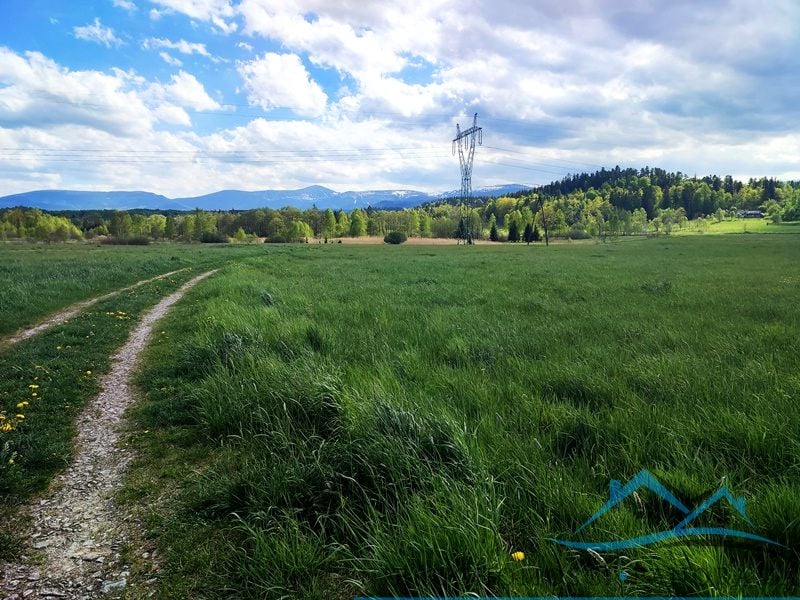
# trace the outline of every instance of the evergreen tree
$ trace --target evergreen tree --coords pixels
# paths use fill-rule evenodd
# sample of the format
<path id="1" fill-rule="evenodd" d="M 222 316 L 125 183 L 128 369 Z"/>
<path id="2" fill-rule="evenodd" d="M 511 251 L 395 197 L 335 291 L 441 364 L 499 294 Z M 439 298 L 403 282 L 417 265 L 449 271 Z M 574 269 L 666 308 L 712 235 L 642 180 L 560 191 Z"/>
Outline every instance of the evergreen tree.
<path id="1" fill-rule="evenodd" d="M 527 223 L 524 231 L 523 238 L 526 243 L 529 244 L 533 241 L 533 228 L 531 223 Z"/>
<path id="2" fill-rule="evenodd" d="M 510 242 L 516 242 L 520 241 L 520 237 L 519 228 L 515 220 L 511 222 L 509 227 L 508 240 Z"/>
<path id="3" fill-rule="evenodd" d="M 490 231 L 490 237 L 489 235 L 490 240 L 496 242 L 499 238 L 497 228 L 495 223 L 492 223 Z"/>
<path id="4" fill-rule="evenodd" d="M 539 229 L 538 226 L 534 226 L 532 233 L 532 240 L 533 242 L 537 242 L 541 241 L 542 237 Z"/>

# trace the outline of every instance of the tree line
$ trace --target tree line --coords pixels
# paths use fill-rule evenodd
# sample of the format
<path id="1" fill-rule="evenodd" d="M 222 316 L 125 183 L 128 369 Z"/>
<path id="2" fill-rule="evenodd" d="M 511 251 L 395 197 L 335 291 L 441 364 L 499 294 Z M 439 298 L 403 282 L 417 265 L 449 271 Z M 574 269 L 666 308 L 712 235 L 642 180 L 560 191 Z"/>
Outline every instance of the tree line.
<path id="1" fill-rule="evenodd" d="M 544 230 L 552 236 L 579 238 L 610 235 L 665 233 L 692 223 L 701 230 L 712 220 L 733 219 L 739 210 L 759 210 L 775 222 L 800 220 L 800 183 L 765 178 L 740 182 L 729 176 L 690 178 L 681 173 L 669 173 L 661 169 L 615 169 L 572 175 L 542 187 L 500 198 L 472 198 L 466 207 L 459 199 L 450 199 L 402 210 L 354 209 L 350 211 L 312 208 L 303 211 L 293 207 L 236 211 L 162 211 L 142 210 L 120 211 L 97 210 L 47 212 L 36 209 L 15 208 L 0 210 L 0 240 L 17 238 L 50 241 L 103 237 L 114 240 L 244 241 L 292 242 L 366 236 L 383 236 L 395 230 L 411 237 L 455 238 L 470 234 L 473 238 L 503 241 L 538 241 Z"/>

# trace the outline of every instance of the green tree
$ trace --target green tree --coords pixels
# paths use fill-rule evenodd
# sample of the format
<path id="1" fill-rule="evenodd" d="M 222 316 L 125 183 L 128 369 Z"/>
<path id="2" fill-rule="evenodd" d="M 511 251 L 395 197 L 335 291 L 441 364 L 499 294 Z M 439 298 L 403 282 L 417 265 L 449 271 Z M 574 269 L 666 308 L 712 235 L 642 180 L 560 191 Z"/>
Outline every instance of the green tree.
<path id="1" fill-rule="evenodd" d="M 367 235 L 367 219 L 363 212 L 359 209 L 355 209 L 351 214 L 350 229 L 350 237 L 361 237 Z"/>
<path id="2" fill-rule="evenodd" d="M 512 220 L 509 227 L 508 238 L 508 242 L 516 242 L 520 241 L 520 237 L 519 228 L 517 224 L 516 220 Z"/>
<path id="3" fill-rule="evenodd" d="M 523 238 L 526 243 L 529 244 L 534 241 L 533 238 L 533 227 L 531 223 L 528 223 L 525 227 Z"/>
<path id="4" fill-rule="evenodd" d="M 489 237 L 490 241 L 497 242 L 499 238 L 498 233 L 497 227 L 495 223 L 492 223 L 491 226 L 490 233 Z"/>
<path id="5" fill-rule="evenodd" d="M 123 211 L 115 211 L 112 216 L 109 229 L 112 236 L 122 239 L 128 238 L 130 236 L 132 227 L 132 220 L 129 214 Z"/>
<path id="6" fill-rule="evenodd" d="M 164 237 L 168 239 L 174 239 L 176 235 L 177 229 L 176 225 L 176 221 L 174 217 L 167 217 L 164 230 Z"/>
<path id="7" fill-rule="evenodd" d="M 324 212 L 323 223 L 323 228 L 322 232 L 325 237 L 334 237 L 336 233 L 336 229 L 337 223 L 336 218 L 332 210 L 329 208 Z"/>

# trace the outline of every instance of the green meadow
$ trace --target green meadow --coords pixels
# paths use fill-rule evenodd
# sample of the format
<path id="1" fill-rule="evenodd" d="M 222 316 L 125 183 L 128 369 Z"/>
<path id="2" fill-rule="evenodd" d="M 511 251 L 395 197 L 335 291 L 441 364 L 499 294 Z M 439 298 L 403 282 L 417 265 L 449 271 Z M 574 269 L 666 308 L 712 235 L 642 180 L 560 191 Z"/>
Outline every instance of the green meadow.
<path id="1" fill-rule="evenodd" d="M 31 325 L 51 313 L 72 303 L 94 297 L 161 274 L 192 266 L 214 265 L 257 251 L 253 246 L 231 246 L 219 247 L 203 245 L 156 244 L 148 246 L 109 246 L 97 244 L 49 244 L 7 243 L 0 246 L 0 336 L 11 333 L 20 328 Z"/>
<path id="2" fill-rule="evenodd" d="M 800 355 L 796 352 L 800 329 L 800 244 L 794 235 L 757 235 L 670 237 L 550 246 L 274 246 L 232 263 L 188 294 L 159 327 L 165 331 L 147 351 L 138 381 L 142 398 L 132 412 L 130 439 L 140 451 L 120 500 L 140 516 L 161 557 L 159 597 L 350 598 L 356 595 L 388 596 L 797 595 L 800 591 Z M 723 538 L 686 540 L 615 552 L 594 553 L 567 549 L 549 538 L 584 541 L 622 539 L 671 528 L 682 517 L 652 493 L 642 489 L 579 533 L 574 533 L 609 497 L 609 480 L 626 481 L 647 468 L 686 505 L 693 508 L 723 485 L 745 499 L 750 525 L 723 501 L 702 517 L 704 526 L 748 530 L 784 546 Z M 134 564 L 134 577 L 151 577 L 145 566 Z"/>

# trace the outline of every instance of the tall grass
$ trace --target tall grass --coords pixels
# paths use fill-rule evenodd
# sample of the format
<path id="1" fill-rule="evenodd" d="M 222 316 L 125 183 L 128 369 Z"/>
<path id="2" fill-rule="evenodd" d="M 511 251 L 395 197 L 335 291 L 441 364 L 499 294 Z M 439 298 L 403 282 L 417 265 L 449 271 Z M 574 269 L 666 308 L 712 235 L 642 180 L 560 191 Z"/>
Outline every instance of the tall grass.
<path id="1" fill-rule="evenodd" d="M 176 309 L 165 328 L 170 335 L 151 349 L 139 381 L 145 395 L 135 414 L 137 426 L 152 433 L 135 439 L 144 452 L 127 485 L 127 501 L 148 504 L 165 484 L 179 489 L 169 502 L 149 506 L 147 518 L 165 556 L 162 594 L 204 597 L 351 597 L 355 595 L 786 595 L 800 592 L 797 517 L 800 470 L 799 362 L 795 346 L 800 327 L 796 282 L 800 246 L 792 235 L 665 239 L 552 247 L 272 247 L 267 259 L 245 261 L 191 292 L 194 303 Z M 668 544 L 602 556 L 566 550 L 547 538 L 568 538 L 608 497 L 609 479 L 628 479 L 644 467 L 653 472 L 687 504 L 697 504 L 723 482 L 746 497 L 756 531 L 786 545 L 789 549 L 736 543 Z M 656 498 L 644 492 L 594 524 L 586 539 L 639 535 L 676 524 L 676 516 Z M 718 510 L 718 524 L 742 527 L 734 511 Z"/>

